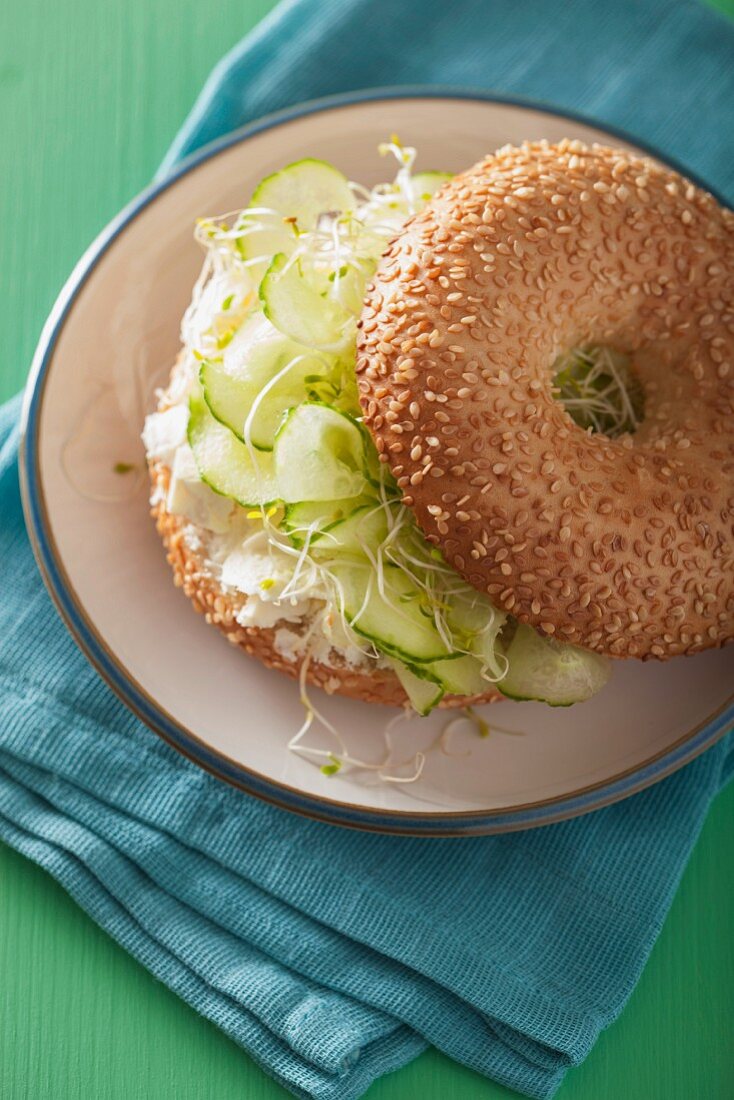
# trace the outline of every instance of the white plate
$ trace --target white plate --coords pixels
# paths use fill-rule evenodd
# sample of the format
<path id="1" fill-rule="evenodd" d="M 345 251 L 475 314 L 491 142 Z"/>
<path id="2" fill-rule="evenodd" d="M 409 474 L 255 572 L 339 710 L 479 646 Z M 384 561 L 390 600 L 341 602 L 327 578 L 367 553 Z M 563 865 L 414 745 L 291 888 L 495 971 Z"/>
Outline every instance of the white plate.
<path id="1" fill-rule="evenodd" d="M 391 131 L 419 149 L 419 167 L 459 170 L 505 142 L 570 136 L 609 142 L 610 133 L 542 107 L 422 90 L 369 93 L 306 105 L 255 124 L 189 160 L 175 178 L 142 194 L 96 241 L 71 276 L 44 329 L 27 395 L 23 460 L 23 489 L 29 529 L 48 586 L 77 641 L 117 692 L 155 730 L 202 766 L 261 797 L 326 820 L 382 830 L 441 834 L 500 831 L 552 821 L 600 806 L 658 780 L 712 743 L 734 718 L 730 696 L 734 651 L 719 651 L 661 664 L 619 663 L 610 684 L 592 701 L 567 710 L 507 702 L 484 709 L 486 721 L 521 733 L 518 737 L 496 731 L 483 740 L 467 722 L 451 739 L 451 755 L 429 751 L 423 776 L 414 784 L 387 783 L 370 771 L 346 769 L 331 779 L 285 747 L 303 718 L 295 684 L 241 655 L 201 620 L 175 586 L 148 513 L 146 478 L 113 473 L 115 463 L 144 463 L 139 433 L 156 385 L 165 378 L 177 352 L 179 322 L 203 259 L 191 236 L 195 218 L 241 207 L 259 178 L 302 156 L 324 157 L 369 186 L 383 178 L 388 169 L 375 150 Z M 323 696 L 323 708 L 344 732 L 353 755 L 378 760 L 388 709 Z M 441 733 L 447 714 L 407 722 L 395 733 L 395 760 L 406 760 Z M 409 766 L 388 768 L 389 774 L 410 775 Z M 611 141 L 630 145 L 616 133 Z"/>

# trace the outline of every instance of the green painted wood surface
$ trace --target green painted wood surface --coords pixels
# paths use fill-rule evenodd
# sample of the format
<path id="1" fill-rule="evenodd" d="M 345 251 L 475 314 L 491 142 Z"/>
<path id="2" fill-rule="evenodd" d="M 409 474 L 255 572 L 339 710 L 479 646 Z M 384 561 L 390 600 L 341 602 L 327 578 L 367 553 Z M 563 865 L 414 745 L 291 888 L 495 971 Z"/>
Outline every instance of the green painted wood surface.
<path id="1" fill-rule="evenodd" d="M 59 287 L 85 246 L 120 206 L 145 185 L 213 63 L 271 7 L 269 0 L 0 0 L 0 304 L 0 400 L 21 387 L 41 325 Z M 7 1100 L 270 1100 L 285 1096 L 242 1051 L 184 1005 L 103 934 L 45 873 L 0 845 L 0 1099 Z M 584 1066 L 570 1073 L 559 1100 L 723 1100 L 734 1095 L 734 890 L 734 784 L 715 804 L 649 965 L 621 1020 L 604 1035 Z M 430 1051 L 412 1065 L 373 1086 L 370 1100 L 508 1100 L 512 1094 Z M 734 0 L 720 0 L 719 6 L 734 17 Z"/>

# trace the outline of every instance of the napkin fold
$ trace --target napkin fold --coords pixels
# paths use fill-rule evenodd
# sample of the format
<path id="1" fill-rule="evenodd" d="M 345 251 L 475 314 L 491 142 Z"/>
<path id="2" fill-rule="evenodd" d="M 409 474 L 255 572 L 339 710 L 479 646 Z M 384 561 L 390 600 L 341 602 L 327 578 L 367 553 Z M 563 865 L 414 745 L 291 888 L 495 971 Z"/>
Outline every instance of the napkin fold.
<path id="1" fill-rule="evenodd" d="M 733 771 L 734 751 L 726 739 L 654 788 L 591 815 L 535 831 L 491 838 L 451 840 L 388 837 L 352 832 L 295 817 L 228 788 L 176 754 L 126 710 L 81 656 L 57 617 L 38 575 L 24 528 L 17 487 L 17 399 L 0 410 L 0 838 L 45 867 L 110 934 L 172 989 L 249 1051 L 294 1096 L 341 1100 L 359 1097 L 374 1078 L 407 1062 L 428 1045 L 534 1098 L 552 1096 L 568 1067 L 584 1059 L 600 1031 L 618 1015 L 644 966 L 713 797 Z M 683 161 L 729 197 L 734 193 L 734 166 L 726 150 L 734 119 L 734 29 L 694 3 L 620 2 L 605 9 L 577 0 L 549 9 L 540 0 L 416 6 L 408 0 L 293 0 L 282 5 L 217 67 L 162 169 L 207 140 L 287 103 L 349 88 L 406 81 L 472 84 L 554 100 L 628 129 Z"/>

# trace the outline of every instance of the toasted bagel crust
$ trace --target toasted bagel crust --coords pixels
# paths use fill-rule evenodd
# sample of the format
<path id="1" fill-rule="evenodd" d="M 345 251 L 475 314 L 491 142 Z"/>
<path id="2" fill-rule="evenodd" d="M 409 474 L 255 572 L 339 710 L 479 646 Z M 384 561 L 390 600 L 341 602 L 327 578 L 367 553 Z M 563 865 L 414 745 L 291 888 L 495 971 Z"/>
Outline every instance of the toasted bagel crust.
<path id="1" fill-rule="evenodd" d="M 218 627 L 230 642 L 268 666 L 294 678 L 299 675 L 302 661 L 288 662 L 277 650 L 275 644 L 275 628 L 241 627 L 235 617 L 247 601 L 245 596 L 223 591 L 207 571 L 202 556 L 192 548 L 184 533 L 186 527 L 191 525 L 166 510 L 165 500 L 170 478 L 170 470 L 160 462 L 152 462 L 149 467 L 156 502 L 152 507 L 152 514 L 167 551 L 167 558 L 173 570 L 175 585 L 183 589 L 197 611 L 203 614 L 208 622 Z M 369 672 L 346 667 L 327 666 L 313 660 L 308 666 L 307 681 L 331 694 L 336 693 L 367 702 L 403 707 L 409 702 L 399 681 L 391 670 L 376 667 Z M 470 699 L 447 695 L 439 706 L 450 707 L 498 700 L 503 697 L 494 689 L 482 696 Z M 197 529 L 202 539 L 206 540 L 206 532 Z M 288 624 L 289 629 L 298 629 L 294 624 Z M 160 408 L 167 407 L 164 398 Z"/>
<path id="2" fill-rule="evenodd" d="M 679 174 L 624 151 L 566 141 L 504 148 L 453 179 L 402 230 L 388 249 L 367 294 L 358 346 L 358 377 L 366 422 L 425 533 L 466 580 L 508 612 L 550 635 L 614 657 L 666 658 L 725 644 L 734 637 L 734 215 Z M 552 396 L 552 365 L 564 349 L 597 342 L 629 352 L 645 392 L 645 420 L 635 434 L 615 440 L 585 433 Z"/>

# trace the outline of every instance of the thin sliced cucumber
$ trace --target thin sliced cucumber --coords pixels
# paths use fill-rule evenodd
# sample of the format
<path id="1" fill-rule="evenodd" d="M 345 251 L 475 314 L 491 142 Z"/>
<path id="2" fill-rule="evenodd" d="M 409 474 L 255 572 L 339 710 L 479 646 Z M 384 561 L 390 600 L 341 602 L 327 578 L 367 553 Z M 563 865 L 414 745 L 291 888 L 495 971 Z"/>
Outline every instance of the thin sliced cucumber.
<path id="1" fill-rule="evenodd" d="M 469 636 L 477 633 L 485 628 L 489 619 L 494 615 L 499 614 L 486 596 L 479 591 L 467 590 L 452 594 L 448 616 L 452 626 L 456 631 Z"/>
<path id="2" fill-rule="evenodd" d="M 444 693 L 443 687 L 434 680 L 418 674 L 412 669 L 399 660 L 391 658 L 390 662 L 414 710 L 421 716 L 426 716 L 436 707 L 443 697 Z"/>
<path id="3" fill-rule="evenodd" d="M 504 695 L 517 700 L 539 700 L 553 706 L 566 706 L 588 699 L 602 688 L 609 678 L 611 670 L 609 660 L 595 653 L 569 644 L 561 644 L 541 635 L 527 624 L 520 624 L 505 651 L 509 665 L 507 673 L 496 685 Z"/>
<path id="4" fill-rule="evenodd" d="M 341 411 L 351 412 L 355 410 L 360 411 L 359 391 L 357 384 L 354 362 L 337 360 L 336 368 L 331 378 L 334 384 L 335 394 L 333 400 L 330 395 L 326 398 L 317 398 Z M 321 388 L 317 385 L 312 388 L 317 391 Z"/>
<path id="5" fill-rule="evenodd" d="M 501 660 L 502 653 L 499 643 L 499 637 L 502 629 L 507 620 L 507 614 L 495 610 L 493 619 L 486 625 L 484 630 L 476 634 L 472 639 L 470 645 L 471 651 L 484 667 L 490 670 L 495 677 L 499 676 L 504 668 L 504 664 Z"/>
<path id="6" fill-rule="evenodd" d="M 373 549 L 383 543 L 388 533 L 388 519 L 384 507 L 376 500 L 353 510 L 349 516 L 330 525 L 314 550 L 317 555 L 327 557 L 336 555 L 365 553 L 365 548 Z"/>
<path id="7" fill-rule="evenodd" d="M 191 396 L 189 406 L 188 438 L 201 479 L 216 492 L 246 507 L 256 507 L 272 503 L 278 498 L 271 456 L 263 453 L 255 463 L 249 450 L 232 432 L 213 417 L 201 393 L 198 389 Z"/>
<path id="8" fill-rule="evenodd" d="M 374 642 L 382 651 L 411 665 L 444 659 L 451 656 L 428 617 L 422 611 L 421 596 L 408 576 L 399 567 L 389 566 L 383 570 L 383 595 L 380 591 L 373 565 L 366 559 L 355 558 L 351 561 L 346 559 L 332 562 L 330 572 L 339 582 L 345 613 L 350 624 L 356 632 Z"/>
<path id="9" fill-rule="evenodd" d="M 254 358 L 250 374 L 238 379 L 227 373 L 223 365 L 207 361 L 202 364 L 199 377 L 206 402 L 215 418 L 235 433 L 244 442 L 244 429 L 254 405 L 258 402 L 249 423 L 249 439 L 258 450 L 271 451 L 276 433 L 287 410 L 305 400 L 309 392 L 309 381 L 321 377 L 327 366 L 321 361 L 311 357 L 290 359 L 293 365 L 276 383 L 264 389 L 288 365 L 289 355 L 281 353 L 270 362 L 262 355 Z"/>
<path id="10" fill-rule="evenodd" d="M 298 406 L 287 415 L 275 439 L 273 453 L 280 497 L 287 503 L 306 501 L 331 501 L 361 495 L 366 488 L 365 475 L 365 436 L 360 426 L 349 416 L 323 404 L 306 402 Z"/>
<path id="11" fill-rule="evenodd" d="M 329 273 L 325 281 L 318 288 L 321 295 L 325 290 L 333 300 L 350 314 L 357 315 L 361 312 L 367 283 L 374 274 L 377 264 L 370 258 L 353 258 L 349 264 L 345 264 Z"/>
<path id="12" fill-rule="evenodd" d="M 435 171 L 419 172 L 412 176 L 411 181 L 411 187 L 415 201 L 428 201 L 449 179 L 453 178 L 451 173 Z"/>
<path id="13" fill-rule="evenodd" d="M 199 369 L 199 381 L 204 399 L 211 413 L 215 419 L 228 428 L 242 441 L 244 424 L 258 390 L 253 391 L 253 387 L 242 381 L 234 378 L 226 372 L 220 364 L 204 361 Z"/>
<path id="14" fill-rule="evenodd" d="M 378 502 L 376 498 L 363 496 L 332 501 L 307 501 L 286 505 L 283 521 L 283 526 L 295 546 L 299 548 L 304 545 L 304 536 L 309 529 L 313 531 L 311 539 L 312 544 L 334 525 L 339 523 L 366 505 L 376 506 Z"/>
<path id="15" fill-rule="evenodd" d="M 304 346 L 329 351 L 341 349 L 354 331 L 355 318 L 353 314 L 331 298 L 322 295 L 319 289 L 308 281 L 298 260 L 291 260 L 283 253 L 279 253 L 273 259 L 260 285 L 259 294 L 265 315 L 278 330 Z"/>
<path id="16" fill-rule="evenodd" d="M 354 206 L 354 199 L 346 177 L 329 163 L 320 160 L 308 158 L 291 164 L 262 180 L 253 193 L 250 202 L 250 208 L 274 211 L 276 216 L 271 214 L 246 216 L 242 224 L 243 234 L 238 240 L 238 245 L 244 258 L 250 260 L 267 257 L 262 266 L 254 264 L 255 273 L 261 276 L 267 268 L 270 257 L 279 252 L 289 254 L 297 242 L 299 232 L 313 230 L 316 226 L 319 218 L 323 213 L 347 211 Z"/>
<path id="17" fill-rule="evenodd" d="M 260 376 L 271 371 L 273 362 L 291 351 L 295 354 L 303 349 L 286 338 L 270 323 L 261 310 L 255 308 L 237 330 L 232 339 L 223 351 L 222 360 L 226 372 L 236 378 L 246 378 L 255 373 Z"/>
<path id="18" fill-rule="evenodd" d="M 254 190 L 250 203 L 252 208 L 265 208 L 276 211 L 286 218 L 296 218 L 298 231 L 314 230 L 321 215 L 329 213 L 333 214 L 346 212 L 355 205 L 348 179 L 330 163 L 314 158 L 304 158 L 264 178 Z"/>
<path id="19" fill-rule="evenodd" d="M 435 676 L 446 691 L 454 695 L 469 697 L 486 693 L 493 685 L 482 676 L 480 660 L 468 655 L 464 655 L 456 658 L 433 663 L 427 667 Z"/>
<path id="20" fill-rule="evenodd" d="M 468 591 L 464 593 L 456 593 L 450 598 L 447 616 L 452 630 L 465 648 L 469 649 L 488 668 L 498 675 L 502 668 L 498 662 L 498 636 L 507 619 L 507 615 L 496 608 L 485 595 L 479 592 Z"/>

